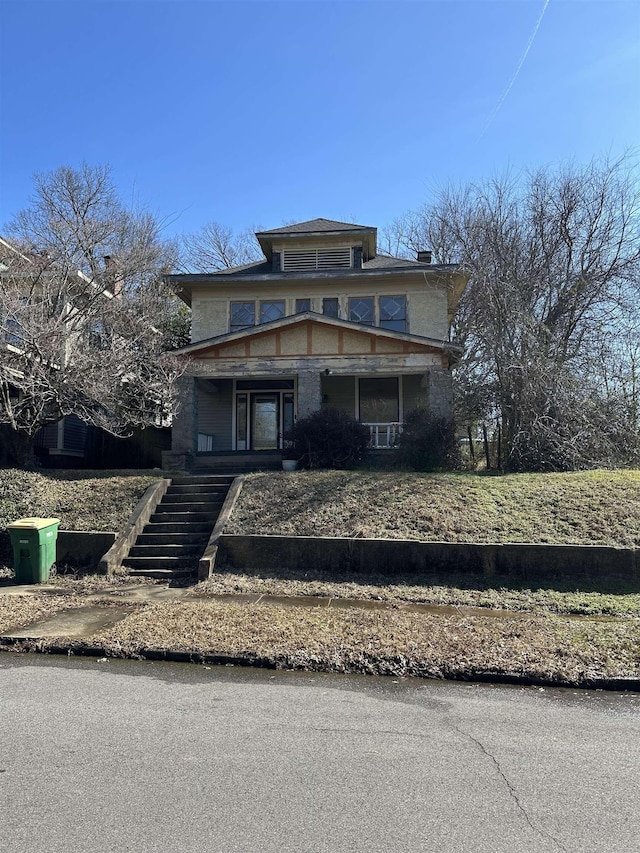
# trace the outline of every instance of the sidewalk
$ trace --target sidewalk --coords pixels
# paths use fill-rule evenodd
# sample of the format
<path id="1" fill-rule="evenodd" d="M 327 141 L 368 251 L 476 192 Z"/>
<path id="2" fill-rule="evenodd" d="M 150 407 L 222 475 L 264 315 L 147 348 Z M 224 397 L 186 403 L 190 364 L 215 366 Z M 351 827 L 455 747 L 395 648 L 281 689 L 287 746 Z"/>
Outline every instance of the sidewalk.
<path id="1" fill-rule="evenodd" d="M 36 621 L 1 635 L 0 639 L 43 639 L 55 637 L 68 637 L 88 639 L 97 632 L 113 625 L 131 613 L 130 603 L 137 603 L 213 601 L 241 605 L 272 605 L 291 608 L 320 608 L 376 610 L 404 610 L 408 612 L 447 616 L 456 615 L 497 619 L 502 618 L 522 618 L 525 614 L 508 611 L 474 607 L 457 607 L 414 603 L 398 604 L 367 599 L 350 599 L 320 596 L 278 596 L 255 593 L 251 594 L 193 594 L 189 587 L 170 588 L 167 584 L 153 586 L 133 584 L 129 586 L 116 586 L 92 593 L 70 593 L 52 585 L 17 585 L 0 588 L 0 595 L 16 596 L 65 595 L 79 596 L 87 602 L 86 606 L 64 611 L 51 617 Z"/>
<path id="2" fill-rule="evenodd" d="M 193 588 L 171 588 L 165 585 L 124 584 L 85 593 L 55 585 L 9 586 L 0 589 L 0 648 L 7 650 L 138 658 L 297 669 L 503 682 L 507 683 L 640 690 L 640 619 L 625 617 L 553 616 L 549 614 L 484 608 L 327 597 L 269 595 L 257 593 L 236 594 L 194 593 Z"/>

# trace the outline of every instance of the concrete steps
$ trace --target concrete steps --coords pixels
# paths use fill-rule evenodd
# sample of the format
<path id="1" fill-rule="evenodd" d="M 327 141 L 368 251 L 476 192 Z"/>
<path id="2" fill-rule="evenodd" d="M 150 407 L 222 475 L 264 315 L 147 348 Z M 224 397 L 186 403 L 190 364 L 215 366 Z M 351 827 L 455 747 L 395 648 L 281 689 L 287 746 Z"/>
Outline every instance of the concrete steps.
<path id="1" fill-rule="evenodd" d="M 213 475 L 236 474 L 267 470 L 282 470 L 282 451 L 263 451 L 257 452 L 247 451 L 242 452 L 211 454 L 196 457 L 193 464 L 192 473 L 196 475 L 208 474 Z"/>
<path id="2" fill-rule="evenodd" d="M 194 579 L 197 575 L 197 567 L 234 477 L 217 474 L 213 476 L 175 477 L 163 498 L 123 562 L 130 575 L 172 580 Z"/>

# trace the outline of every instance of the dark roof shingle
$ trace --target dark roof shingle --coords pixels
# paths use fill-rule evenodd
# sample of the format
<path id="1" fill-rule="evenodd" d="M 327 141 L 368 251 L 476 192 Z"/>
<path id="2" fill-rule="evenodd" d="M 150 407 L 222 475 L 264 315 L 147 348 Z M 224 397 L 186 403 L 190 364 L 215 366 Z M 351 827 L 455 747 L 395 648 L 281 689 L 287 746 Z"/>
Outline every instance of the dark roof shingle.
<path id="1" fill-rule="evenodd" d="M 326 218 L 318 218 L 298 223 L 291 225 L 265 231 L 257 232 L 259 234 L 270 235 L 331 232 L 338 231 L 345 231 L 362 230 L 371 231 L 376 230 L 374 227 L 325 219 Z"/>

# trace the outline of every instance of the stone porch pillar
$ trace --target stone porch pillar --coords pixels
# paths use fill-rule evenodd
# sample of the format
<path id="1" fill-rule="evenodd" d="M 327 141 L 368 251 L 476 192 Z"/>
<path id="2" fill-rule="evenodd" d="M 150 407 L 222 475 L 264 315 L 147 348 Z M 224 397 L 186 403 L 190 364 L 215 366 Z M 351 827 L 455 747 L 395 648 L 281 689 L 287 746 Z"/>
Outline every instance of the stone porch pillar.
<path id="1" fill-rule="evenodd" d="M 194 445 L 197 426 L 196 421 L 197 416 L 196 399 L 196 379 L 192 376 L 184 375 L 177 380 L 178 393 L 177 400 L 177 410 L 173 417 L 172 432 L 172 452 L 180 454 L 191 453 L 197 449 Z"/>
<path id="2" fill-rule="evenodd" d="M 298 418 L 304 418 L 321 408 L 322 401 L 321 390 L 321 377 L 319 372 L 315 371 L 300 371 L 298 374 L 298 383 L 297 387 L 298 395 L 298 399 L 297 404 Z"/>
<path id="3" fill-rule="evenodd" d="M 435 416 L 451 420 L 453 419 L 453 388 L 451 371 L 443 368 L 433 367 L 424 377 L 423 384 L 427 392 L 427 407 Z"/>

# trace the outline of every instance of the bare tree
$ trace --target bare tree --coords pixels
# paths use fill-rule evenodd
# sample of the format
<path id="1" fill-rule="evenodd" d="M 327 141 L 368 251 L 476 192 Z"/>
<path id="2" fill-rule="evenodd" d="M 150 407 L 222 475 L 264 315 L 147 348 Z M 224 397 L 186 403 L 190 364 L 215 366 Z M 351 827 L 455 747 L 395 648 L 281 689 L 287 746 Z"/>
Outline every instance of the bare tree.
<path id="1" fill-rule="evenodd" d="M 634 164 L 623 158 L 615 162 L 596 160 L 583 167 L 574 165 L 529 173 L 518 179 L 508 176 L 478 184 L 439 190 L 434 201 L 404 220 L 401 239 L 407 247 L 430 245 L 438 262 L 461 262 L 472 274 L 455 321 L 454 333 L 465 346 L 466 355 L 460 369 L 463 386 L 470 396 L 500 416 L 507 466 L 513 469 L 563 468 L 613 463 L 625 446 L 628 456 L 638 444 L 638 435 L 628 431 L 629 419 L 621 420 L 601 374 L 593 370 L 595 352 L 600 354 L 605 340 L 608 353 L 624 354 L 616 343 L 623 311 L 637 299 L 640 267 L 640 196 Z M 629 329 L 632 339 L 640 336 L 636 314 Z"/>
<path id="2" fill-rule="evenodd" d="M 177 359 L 164 350 L 175 330 L 178 305 L 164 286 L 161 272 L 172 265 L 171 247 L 161 241 L 158 223 L 148 214 L 127 210 L 116 196 L 107 167 L 83 166 L 79 171 L 64 167 L 36 177 L 32 206 L 18 214 L 7 229 L 8 241 L 0 243 L 0 424 L 6 424 L 5 433 L 23 455 L 38 428 L 72 414 L 115 435 L 127 435 L 133 428 L 166 422 L 174 403 L 174 381 L 184 368 Z"/>
<path id="3" fill-rule="evenodd" d="M 182 242 L 183 247 L 182 252 L 181 267 L 187 272 L 207 272 L 231 268 L 262 259 L 262 254 L 251 229 L 248 228 L 236 233 L 230 228 L 212 220 L 198 231 L 184 236 Z"/>

